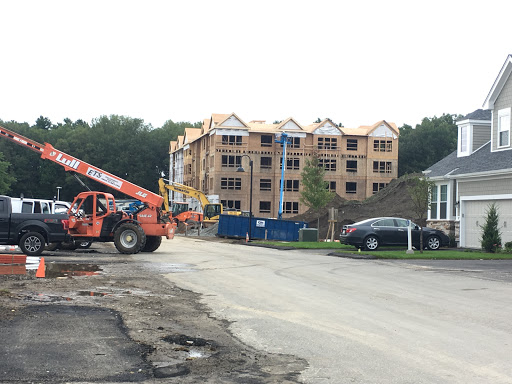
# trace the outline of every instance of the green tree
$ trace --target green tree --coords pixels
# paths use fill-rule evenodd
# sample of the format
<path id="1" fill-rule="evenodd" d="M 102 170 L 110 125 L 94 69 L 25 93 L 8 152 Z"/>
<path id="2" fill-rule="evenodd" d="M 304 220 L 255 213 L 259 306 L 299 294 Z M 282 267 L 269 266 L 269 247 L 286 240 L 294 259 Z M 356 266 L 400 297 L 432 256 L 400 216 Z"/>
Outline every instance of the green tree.
<path id="1" fill-rule="evenodd" d="M 306 163 L 301 173 L 303 189 L 300 193 L 300 201 L 315 212 L 317 212 L 326 206 L 328 202 L 332 200 L 334 194 L 328 190 L 328 182 L 324 180 L 325 173 L 325 169 L 319 165 L 319 157 L 315 155 L 310 159 L 306 159 Z M 319 217 L 317 220 L 317 228 L 319 228 Z"/>
<path id="2" fill-rule="evenodd" d="M 202 123 L 178 122 L 168 121 L 160 128 L 155 129 L 149 124 L 145 124 L 143 120 L 124 116 L 113 115 L 96 118 L 89 124 L 82 120 L 73 121 L 67 117 L 62 123 L 52 124 L 48 119 L 41 116 L 35 124 L 31 126 L 27 123 L 7 122 L 0 121 L 1 125 L 41 144 L 49 143 L 58 149 L 72 156 L 145 188 L 157 192 L 158 186 L 157 182 L 162 172 L 167 173 L 169 168 L 169 141 L 174 140 L 184 133 L 185 127 L 200 127 Z M 62 187 L 60 195 L 63 200 L 71 200 L 84 189 L 70 172 L 66 172 L 63 167 L 50 161 L 41 159 L 40 154 L 17 145 L 7 140 L 0 139 L 0 152 L 10 164 L 6 172 L 14 179 L 10 186 L 10 195 L 19 196 L 22 192 L 26 197 L 53 198 L 56 194 L 57 186 Z M 92 189 L 113 193 L 118 198 L 126 197 L 118 192 L 83 176 L 78 177 Z"/>
<path id="3" fill-rule="evenodd" d="M 52 123 L 50 119 L 41 115 L 36 121 L 36 126 L 41 129 L 45 129 L 48 130 L 52 128 Z"/>
<path id="4" fill-rule="evenodd" d="M 401 176 L 405 174 L 421 172 L 445 157 L 457 148 L 457 127 L 455 122 L 460 116 L 444 114 L 440 117 L 426 118 L 413 129 L 410 125 L 405 125 L 400 128 L 398 163 L 398 175 Z"/>
<path id="5" fill-rule="evenodd" d="M 499 217 L 498 210 L 495 204 L 491 203 L 486 211 L 486 219 L 484 225 L 479 227 L 483 228 L 482 229 L 481 245 L 483 249 L 487 252 L 494 253 L 501 247 L 501 235 L 498 224 L 499 222 Z"/>
<path id="6" fill-rule="evenodd" d="M 432 190 L 435 186 L 434 182 L 426 178 L 418 176 L 412 176 L 412 175 L 407 178 L 407 186 L 413 205 L 415 217 L 420 222 L 420 253 L 423 253 L 423 226 L 422 224 L 430 207 Z"/>
<path id="7" fill-rule="evenodd" d="M 5 160 L 3 153 L 0 152 L 0 194 L 7 194 L 10 190 L 11 184 L 17 180 L 10 174 L 9 175 L 8 169 L 10 165 L 10 163 L 6 161 Z"/>

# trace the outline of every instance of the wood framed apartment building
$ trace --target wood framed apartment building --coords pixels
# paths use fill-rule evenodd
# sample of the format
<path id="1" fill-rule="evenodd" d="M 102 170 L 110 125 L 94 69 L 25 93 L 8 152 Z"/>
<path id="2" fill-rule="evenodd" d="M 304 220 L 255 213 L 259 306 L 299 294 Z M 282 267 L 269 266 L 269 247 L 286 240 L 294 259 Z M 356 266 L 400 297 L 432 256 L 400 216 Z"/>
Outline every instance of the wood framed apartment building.
<path id="1" fill-rule="evenodd" d="M 288 218 L 305 212 L 308 207 L 300 202 L 301 172 L 307 159 L 316 154 L 325 170 L 329 189 L 347 200 L 362 200 L 381 190 L 393 179 L 397 177 L 398 157 L 398 130 L 395 124 L 383 120 L 373 125 L 354 128 L 337 127 L 330 119 L 304 126 L 291 117 L 277 124 L 267 124 L 263 121 L 256 120 L 246 123 L 234 113 L 228 114 L 214 114 L 204 120 L 201 128 L 186 128 L 183 136 L 170 143 L 170 179 L 203 191 L 206 195 L 215 195 L 225 208 L 249 211 L 250 183 L 249 157 L 253 162 L 253 215 L 260 217 L 277 217 L 279 208 L 281 169 L 283 145 L 275 142 L 276 136 L 286 132 L 291 141 L 287 146 L 283 202 L 283 218 Z M 187 201 L 186 196 L 174 195 L 175 201 Z M 236 172 L 241 165 L 245 173 Z"/>

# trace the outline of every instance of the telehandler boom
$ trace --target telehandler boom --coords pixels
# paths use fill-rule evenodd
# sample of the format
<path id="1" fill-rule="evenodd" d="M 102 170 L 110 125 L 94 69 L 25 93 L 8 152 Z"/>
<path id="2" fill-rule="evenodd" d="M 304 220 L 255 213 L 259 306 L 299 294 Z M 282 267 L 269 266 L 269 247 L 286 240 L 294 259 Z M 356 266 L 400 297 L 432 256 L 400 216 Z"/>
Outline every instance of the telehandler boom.
<path id="1" fill-rule="evenodd" d="M 69 234 L 78 240 L 88 240 L 98 242 L 106 242 L 113 241 L 119 252 L 129 254 L 137 253 L 141 251 L 152 252 L 159 247 L 163 236 L 169 239 L 174 236 L 175 225 L 163 213 L 161 207 L 164 200 L 161 196 L 58 150 L 48 143 L 41 144 L 0 126 L 0 135 L 17 144 L 28 148 L 40 154 L 41 158 L 50 160 L 64 167 L 66 171 L 74 172 L 87 177 L 142 202 L 140 209 L 131 214 L 124 211 L 117 211 L 114 197 L 111 193 L 99 192 L 83 192 L 76 196 L 68 212 L 69 218 Z"/>

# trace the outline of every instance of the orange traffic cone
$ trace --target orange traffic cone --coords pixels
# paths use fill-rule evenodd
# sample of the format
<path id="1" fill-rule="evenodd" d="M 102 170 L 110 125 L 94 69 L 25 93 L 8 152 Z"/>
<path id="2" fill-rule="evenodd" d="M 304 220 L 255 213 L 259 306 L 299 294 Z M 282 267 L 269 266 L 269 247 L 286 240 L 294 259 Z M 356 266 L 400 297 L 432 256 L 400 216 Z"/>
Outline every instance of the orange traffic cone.
<path id="1" fill-rule="evenodd" d="M 44 257 L 41 257 L 40 262 L 38 268 L 36 272 L 36 277 L 39 278 L 45 278 L 45 264 Z"/>
<path id="2" fill-rule="evenodd" d="M 247 231 L 246 234 L 246 243 L 249 242 L 249 235 Z"/>

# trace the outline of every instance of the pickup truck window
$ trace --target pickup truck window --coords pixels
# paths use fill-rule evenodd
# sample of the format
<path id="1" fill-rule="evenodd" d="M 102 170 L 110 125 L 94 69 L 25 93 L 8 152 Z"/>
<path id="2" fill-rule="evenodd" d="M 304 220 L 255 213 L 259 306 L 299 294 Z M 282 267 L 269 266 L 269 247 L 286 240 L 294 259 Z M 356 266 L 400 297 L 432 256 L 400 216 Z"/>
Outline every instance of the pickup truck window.
<path id="1" fill-rule="evenodd" d="M 33 202 L 23 202 L 22 205 L 22 213 L 33 213 Z"/>
<path id="2" fill-rule="evenodd" d="M 6 204 L 4 199 L 0 199 L 0 212 L 1 214 L 6 213 L 7 213 L 6 210 Z"/>

